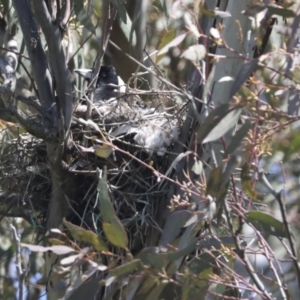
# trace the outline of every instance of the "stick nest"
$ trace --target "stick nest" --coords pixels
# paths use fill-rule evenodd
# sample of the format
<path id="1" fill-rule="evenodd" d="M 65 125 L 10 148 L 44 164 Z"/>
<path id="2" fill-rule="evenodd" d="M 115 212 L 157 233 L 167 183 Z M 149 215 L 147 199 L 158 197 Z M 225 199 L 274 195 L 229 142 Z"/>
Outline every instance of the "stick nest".
<path id="1" fill-rule="evenodd" d="M 179 105 L 172 101 L 174 95 L 156 92 L 148 96 L 148 101 L 153 105 L 139 104 L 137 100 L 127 95 L 110 103 L 102 103 L 92 106 L 91 120 L 85 121 L 85 105 L 75 105 L 74 110 L 74 116 L 71 127 L 71 139 L 64 163 L 68 180 L 72 181 L 72 191 L 68 192 L 69 210 L 68 220 L 76 224 L 95 231 L 99 231 L 101 220 L 97 187 L 99 179 L 96 170 L 107 168 L 107 181 L 111 199 L 118 217 L 127 230 L 133 248 L 143 246 L 151 228 L 159 229 L 156 220 L 158 204 L 165 199 L 168 188 L 168 181 L 161 178 L 160 174 L 167 174 L 172 162 L 170 153 L 173 144 L 178 138 L 180 126 L 185 117 L 185 111 L 183 103 Z M 7 136 L 11 129 L 7 128 L 2 133 L 1 177 L 0 184 L 6 207 L 16 207 L 15 214 L 42 228 L 45 224 L 49 202 L 51 195 L 51 182 L 47 159 L 46 143 L 42 140 L 38 139 L 27 133 L 18 133 L 16 139 Z M 164 133 L 167 140 L 156 148 L 146 147 L 152 143 L 144 142 L 151 135 L 158 134 L 154 138 L 161 142 Z M 103 147 L 104 143 L 109 145 L 111 154 L 107 157 L 97 156 L 93 150 Z"/>

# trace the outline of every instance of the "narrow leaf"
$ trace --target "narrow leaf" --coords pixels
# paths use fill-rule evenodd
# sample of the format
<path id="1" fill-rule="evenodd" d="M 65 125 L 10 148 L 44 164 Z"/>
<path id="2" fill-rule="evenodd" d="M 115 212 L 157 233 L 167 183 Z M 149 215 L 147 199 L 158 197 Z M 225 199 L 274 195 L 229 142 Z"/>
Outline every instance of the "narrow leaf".
<path id="1" fill-rule="evenodd" d="M 163 230 L 159 244 L 164 246 L 168 244 L 171 244 L 175 238 L 179 235 L 182 229 L 186 223 L 192 216 L 192 212 L 191 212 L 187 210 L 183 210 L 181 211 L 175 212 L 170 215 L 167 220 Z"/>
<path id="2" fill-rule="evenodd" d="M 226 157 L 234 152 L 241 144 L 243 140 L 247 135 L 251 127 L 252 126 L 250 121 L 248 120 L 246 120 L 245 124 L 243 124 L 241 128 L 236 132 L 231 141 L 225 152 L 224 157 Z"/>
<path id="3" fill-rule="evenodd" d="M 202 164 L 201 160 L 197 160 L 194 164 L 192 168 L 192 171 L 197 175 L 199 175 L 203 173 L 203 162 Z"/>
<path id="4" fill-rule="evenodd" d="M 170 48 L 178 46 L 185 38 L 187 35 L 187 33 L 184 33 L 180 35 L 175 38 L 161 49 L 157 54 L 157 55 L 161 55 L 167 53 Z"/>
<path id="5" fill-rule="evenodd" d="M 100 208 L 103 228 L 105 235 L 110 242 L 114 245 L 122 248 L 127 250 L 128 240 L 126 232 L 123 225 L 118 218 L 115 211 L 110 199 L 107 187 L 106 179 L 107 180 L 106 170 L 104 168 L 103 177 L 99 179 L 98 189 Z"/>
<path id="6" fill-rule="evenodd" d="M 67 246 L 59 245 L 55 246 L 57 245 L 46 247 L 45 247 L 38 245 L 33 245 L 22 243 L 21 246 L 24 247 L 28 248 L 30 251 L 37 252 L 51 252 L 56 254 L 57 255 L 63 255 L 76 251 L 72 248 Z"/>
<path id="7" fill-rule="evenodd" d="M 167 49 L 166 47 L 167 51 L 162 53 L 159 51 L 161 50 L 167 45 L 173 41 L 176 37 L 176 33 L 177 33 L 176 29 L 171 29 L 173 30 L 165 30 L 161 36 L 159 41 L 157 49 L 158 51 L 156 58 L 156 63 L 160 61 L 160 60 L 166 52 L 167 54 L 168 48 Z"/>
<path id="8" fill-rule="evenodd" d="M 254 72 L 255 72 L 258 66 L 258 59 L 254 59 L 249 62 L 245 63 L 241 68 L 237 74 L 234 82 L 231 88 L 230 94 L 230 98 L 232 98 L 240 88 L 248 79 L 252 74 Z"/>
<path id="9" fill-rule="evenodd" d="M 91 16 L 89 15 L 84 7 L 84 2 L 80 0 L 74 0 L 74 10 L 76 17 L 76 18 L 80 24 L 84 26 L 85 28 L 91 32 L 91 33 L 96 34 L 95 27 L 91 21 Z"/>
<path id="10" fill-rule="evenodd" d="M 122 0 L 113 0 L 113 2 L 117 8 L 118 12 L 118 16 L 119 15 L 121 20 L 126 24 L 127 22 L 127 15 L 128 17 L 126 10 L 125 2 Z"/>
<path id="11" fill-rule="evenodd" d="M 196 62 L 200 61 L 205 57 L 206 53 L 206 48 L 202 45 L 198 44 L 200 45 L 195 45 L 191 46 L 186 50 L 182 53 L 181 57 L 183 57 L 191 61 Z"/>
<path id="12" fill-rule="evenodd" d="M 284 18 L 288 18 L 295 17 L 295 12 L 289 9 L 285 9 L 277 7 L 271 6 L 269 6 L 268 9 L 268 11 L 272 14 L 280 16 Z"/>
<path id="13" fill-rule="evenodd" d="M 198 133 L 198 138 L 203 144 L 206 143 L 217 140 L 230 130 L 236 124 L 238 120 L 242 110 L 239 106 L 232 109 L 228 109 L 229 106 L 226 103 L 213 110 L 204 122 L 204 123 L 199 126 L 200 127 Z"/>
<path id="14" fill-rule="evenodd" d="M 109 272 L 109 275 L 112 276 L 120 276 L 129 274 L 137 270 L 141 270 L 143 267 L 143 266 L 140 259 L 136 259 L 122 265 L 118 267 L 117 267 Z"/>
<path id="15" fill-rule="evenodd" d="M 109 144 L 102 144 L 104 145 L 99 146 L 101 145 L 96 145 L 92 148 L 94 148 L 94 153 L 99 157 L 104 158 L 108 158 L 112 152 L 112 148 L 113 149 L 111 145 Z"/>
<path id="16" fill-rule="evenodd" d="M 85 242 L 91 245 L 92 245 L 95 250 L 100 252 L 103 251 L 108 251 L 108 248 L 106 244 L 98 235 L 91 231 L 84 229 L 69 222 L 64 219 L 63 223 L 68 229 L 73 238 L 79 241 Z"/>
<path id="17" fill-rule="evenodd" d="M 256 211 L 252 211 L 250 212 L 245 214 L 246 217 L 249 222 L 251 222 L 256 229 L 265 233 L 268 234 L 279 237 L 288 237 L 283 222 L 282 222 L 275 218 L 271 215 L 264 212 Z"/>
<path id="18" fill-rule="evenodd" d="M 103 222 L 102 224 L 105 235 L 110 242 L 114 245 L 123 249 L 128 250 L 127 246 L 128 244 L 128 240 L 126 232 L 121 222 L 116 218 L 109 223 L 107 222 Z"/>
<path id="19" fill-rule="evenodd" d="M 169 18 L 169 14 L 166 0 L 160 0 L 164 13 L 165 16 L 168 20 Z"/>
<path id="20" fill-rule="evenodd" d="M 215 77 L 215 73 L 216 67 L 214 64 L 210 72 L 204 88 L 202 99 L 205 101 L 203 102 L 207 104 L 208 102 L 207 96 L 209 95 L 209 91 L 210 93 Z"/>
<path id="21" fill-rule="evenodd" d="M 241 175 L 241 179 L 243 190 L 248 196 L 255 199 L 259 199 L 259 196 L 256 190 L 255 189 L 254 184 L 251 179 L 250 172 L 250 168 L 246 162 L 242 167 Z"/>
<path id="22" fill-rule="evenodd" d="M 126 13 L 127 22 L 124 22 L 122 18 L 118 18 L 120 27 L 124 34 L 127 40 L 130 44 L 132 47 L 136 46 L 136 33 L 134 29 L 133 31 L 133 27 L 132 22 L 128 14 Z"/>

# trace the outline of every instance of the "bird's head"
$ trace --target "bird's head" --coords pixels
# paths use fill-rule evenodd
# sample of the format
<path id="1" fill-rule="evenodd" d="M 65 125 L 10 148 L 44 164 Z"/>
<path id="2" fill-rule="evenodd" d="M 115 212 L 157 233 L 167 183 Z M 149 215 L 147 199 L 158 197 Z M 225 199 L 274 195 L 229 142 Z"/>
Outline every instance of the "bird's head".
<path id="1" fill-rule="evenodd" d="M 95 92 L 96 101 L 99 100 L 107 100 L 111 98 L 116 97 L 118 93 L 118 88 L 114 87 L 110 84 L 115 85 L 123 86 L 123 90 L 121 86 L 120 90 L 121 94 L 125 88 L 125 85 L 123 80 L 118 76 L 114 67 L 110 65 L 106 65 L 108 66 L 101 66 L 101 68 L 98 76 L 97 81 Z M 91 69 L 75 69 L 74 71 L 77 73 L 89 82 L 90 82 L 92 75 L 93 70 Z"/>

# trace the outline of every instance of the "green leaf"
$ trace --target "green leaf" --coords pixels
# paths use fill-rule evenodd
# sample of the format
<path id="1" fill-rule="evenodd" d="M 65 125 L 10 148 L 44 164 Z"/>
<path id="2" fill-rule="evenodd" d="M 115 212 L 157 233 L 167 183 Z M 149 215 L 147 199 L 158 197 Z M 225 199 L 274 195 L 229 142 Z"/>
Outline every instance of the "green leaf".
<path id="1" fill-rule="evenodd" d="M 184 40 L 187 35 L 187 33 L 184 33 L 172 39 L 174 32 L 176 36 L 176 31 L 175 30 L 168 33 L 168 34 L 165 38 L 165 40 L 162 40 L 160 46 L 163 46 L 157 54 L 159 56 L 164 54 L 168 52 L 170 48 L 176 47 L 177 46 Z M 164 45 L 164 43 L 168 41 L 171 37 L 171 41 Z"/>
<path id="2" fill-rule="evenodd" d="M 194 62 L 198 62 L 202 60 L 205 57 L 206 53 L 206 48 L 202 45 L 198 44 L 200 45 L 195 45 L 191 46 L 186 50 L 182 53 L 181 57 L 183 57 L 189 60 Z"/>
<path id="3" fill-rule="evenodd" d="M 115 218 L 110 222 L 103 222 L 102 224 L 105 235 L 110 242 L 114 245 L 123 249 L 128 250 L 127 246 L 128 244 L 128 240 L 126 232 L 121 222 L 116 218 Z"/>
<path id="4" fill-rule="evenodd" d="M 236 124 L 238 120 L 242 110 L 239 106 L 234 107 L 230 108 L 228 104 L 223 104 L 218 107 L 211 112 L 206 119 L 203 124 L 199 125 L 198 136 L 199 142 L 206 143 L 217 140 L 221 137 Z"/>
<path id="5" fill-rule="evenodd" d="M 271 215 L 264 212 L 256 211 L 249 211 L 251 212 L 245 214 L 245 216 L 250 223 L 258 230 L 271 235 L 279 237 L 288 237 L 284 224 L 280 221 L 275 218 Z"/>
<path id="6" fill-rule="evenodd" d="M 151 247 L 145 248 L 138 254 L 137 258 L 142 259 L 140 260 L 144 263 L 142 264 L 153 266 L 158 269 L 162 269 L 164 268 L 170 263 L 178 259 L 182 259 L 187 255 L 194 251 L 196 247 L 196 242 L 193 242 L 184 248 L 179 250 L 171 251 L 170 250 L 166 248 L 156 247 Z M 162 250 L 166 250 L 163 253 Z"/>
<path id="7" fill-rule="evenodd" d="M 185 225 L 188 220 L 193 216 L 192 212 L 191 212 L 187 210 L 183 210 L 181 211 L 175 212 L 170 215 L 167 220 L 164 227 L 161 237 L 159 245 L 163 245 L 164 246 L 168 244 L 171 244 L 175 238 L 179 235 L 182 229 Z"/>
<path id="8" fill-rule="evenodd" d="M 168 20 L 169 18 L 169 14 L 166 0 L 160 0 L 164 13 L 165 16 Z"/>
<path id="9" fill-rule="evenodd" d="M 65 245 L 65 242 L 61 240 L 54 238 L 49 238 L 48 241 L 52 246 L 55 245 Z"/>
<path id="10" fill-rule="evenodd" d="M 254 183 L 251 178 L 250 173 L 251 170 L 248 164 L 246 162 L 242 167 L 241 175 L 241 179 L 243 190 L 249 197 L 259 200 L 263 199 L 262 198 L 255 189 L 255 187 Z"/>
<path id="11" fill-rule="evenodd" d="M 30 251 L 35 252 L 51 252 L 57 255 L 63 255 L 68 254 L 72 252 L 77 252 L 72 248 L 67 246 L 61 245 L 57 245 L 46 247 L 38 245 L 33 245 L 22 243 L 21 242 L 21 246 L 24 247 L 28 248 Z"/>
<path id="12" fill-rule="evenodd" d="M 109 275 L 112 276 L 120 276 L 127 275 L 135 271 L 140 270 L 144 267 L 143 266 L 140 259 L 136 259 L 122 265 L 118 267 L 117 267 L 109 272 Z"/>
<path id="13" fill-rule="evenodd" d="M 85 28 L 91 32 L 91 33 L 96 34 L 95 27 L 91 21 L 91 14 L 88 14 L 85 8 L 84 7 L 84 1 L 80 0 L 74 0 L 74 9 L 76 17 L 76 18 L 80 24 L 84 26 Z"/>
<path id="14" fill-rule="evenodd" d="M 217 9 L 216 10 L 206 9 L 202 4 L 200 8 L 202 14 L 208 17 L 215 18 L 215 17 L 220 18 L 226 18 L 231 17 L 231 16 L 230 12 L 226 11 L 222 11 Z"/>
<path id="15" fill-rule="evenodd" d="M 254 72 L 255 72 L 258 66 L 258 59 L 254 59 L 246 63 L 242 66 L 241 67 L 237 74 L 235 78 L 235 80 L 231 88 L 230 95 L 230 99 L 233 97 L 240 88 L 248 79 L 252 74 Z"/>
<path id="16" fill-rule="evenodd" d="M 106 251 L 108 251 L 108 248 L 105 242 L 96 234 L 91 231 L 84 229 L 69 222 L 64 219 L 63 223 L 68 229 L 70 233 L 75 240 L 85 242 L 93 246 L 94 249 L 99 252 Z"/>
<path id="17" fill-rule="evenodd" d="M 118 14 L 123 23 L 126 24 L 127 22 L 127 18 L 128 16 L 126 10 L 125 2 L 122 0 L 113 0 L 114 3 L 117 8 L 118 12 Z"/>
<path id="18" fill-rule="evenodd" d="M 295 17 L 295 12 L 289 9 L 280 8 L 278 7 L 270 6 L 269 5 L 268 10 L 271 14 L 277 15 L 282 17 L 287 18 Z"/>
<path id="19" fill-rule="evenodd" d="M 199 175 L 203 173 L 203 162 L 202 164 L 201 160 L 197 160 L 196 162 L 195 160 L 194 166 L 193 164 L 192 171 L 197 175 Z"/>
<path id="20" fill-rule="evenodd" d="M 206 81 L 202 97 L 203 100 L 206 99 L 207 95 L 210 93 L 212 86 L 214 82 L 216 66 L 214 64 L 209 74 L 207 81 Z"/>
<path id="21" fill-rule="evenodd" d="M 127 246 L 128 244 L 128 240 L 126 232 L 123 225 L 118 218 L 115 211 L 110 199 L 107 187 L 107 177 L 106 172 L 107 174 L 106 167 L 103 172 L 103 176 L 99 180 L 98 186 L 99 202 L 101 214 L 101 218 L 103 222 L 102 224 L 105 235 L 110 242 L 114 245 L 123 249 L 128 250 Z"/>
<path id="22" fill-rule="evenodd" d="M 128 14 L 126 12 L 126 16 L 127 22 L 125 23 L 122 18 L 118 18 L 119 25 L 125 36 L 127 40 L 130 44 L 132 47 L 136 46 L 136 33 L 134 29 L 133 31 L 133 25 L 131 20 Z"/>
<path id="23" fill-rule="evenodd" d="M 160 37 L 160 38 L 157 49 L 158 51 L 156 58 L 156 63 L 159 62 L 163 55 L 167 53 L 168 49 L 169 48 L 165 48 L 165 49 L 162 53 L 161 51 L 164 47 L 173 41 L 176 37 L 177 30 L 175 29 L 169 30 L 165 29 Z M 186 34 L 184 34 L 183 39 L 185 38 Z"/>
<path id="24" fill-rule="evenodd" d="M 247 135 L 251 127 L 252 126 L 250 121 L 248 120 L 246 120 L 245 124 L 243 124 L 241 128 L 236 132 L 231 141 L 224 154 L 225 159 L 227 156 L 228 158 L 228 155 L 232 154 L 241 144 L 243 140 Z"/>
<path id="25" fill-rule="evenodd" d="M 111 144 L 102 143 L 104 144 L 100 146 L 101 145 L 95 145 L 93 146 L 95 155 L 97 155 L 99 157 L 104 158 L 108 158 L 112 152 L 112 148 L 113 149 Z"/>
<path id="26" fill-rule="evenodd" d="M 217 196 L 219 190 L 221 186 L 222 180 L 222 173 L 223 167 L 221 166 L 216 168 L 215 168 L 210 172 L 209 177 L 207 183 L 207 194 L 213 196 L 211 197 Z"/>

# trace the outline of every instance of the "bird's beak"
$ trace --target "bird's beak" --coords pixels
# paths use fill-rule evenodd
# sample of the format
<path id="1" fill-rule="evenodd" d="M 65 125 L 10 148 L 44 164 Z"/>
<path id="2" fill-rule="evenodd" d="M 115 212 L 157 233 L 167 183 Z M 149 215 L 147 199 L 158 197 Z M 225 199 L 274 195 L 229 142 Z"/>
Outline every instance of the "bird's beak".
<path id="1" fill-rule="evenodd" d="M 91 79 L 92 73 L 92 69 L 75 69 L 74 72 L 75 72 L 87 80 Z"/>

